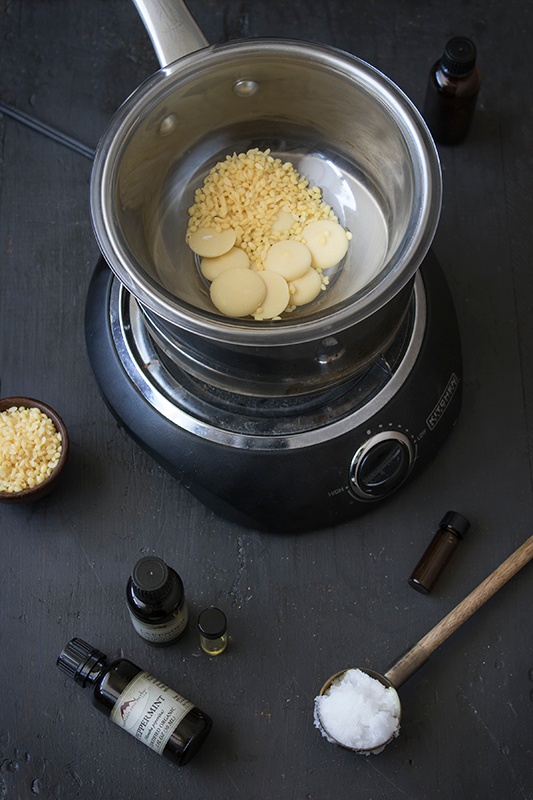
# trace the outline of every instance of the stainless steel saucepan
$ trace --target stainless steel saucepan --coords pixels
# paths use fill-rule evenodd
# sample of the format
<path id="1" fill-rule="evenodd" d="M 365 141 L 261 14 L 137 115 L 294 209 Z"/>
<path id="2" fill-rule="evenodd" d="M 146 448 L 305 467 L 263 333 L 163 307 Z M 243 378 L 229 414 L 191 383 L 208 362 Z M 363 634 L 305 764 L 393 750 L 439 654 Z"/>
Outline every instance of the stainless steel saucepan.
<path id="1" fill-rule="evenodd" d="M 103 255 L 117 277 L 138 301 L 151 334 L 173 362 L 193 375 L 225 389 L 251 395 L 278 396 L 318 391 L 341 383 L 363 371 L 392 342 L 410 303 L 414 277 L 432 242 L 441 209 L 441 174 L 436 148 L 417 109 L 391 80 L 355 56 L 321 44 L 279 39 L 259 39 L 209 46 L 183 3 L 177 0 L 135 0 L 162 67 L 132 94 L 113 117 L 97 149 L 92 178 L 91 198 L 94 229 Z M 271 149 L 322 189 L 324 197 L 353 236 L 345 261 L 317 300 L 275 321 L 224 318 L 217 312 L 184 237 L 194 194 L 211 168 L 227 155 L 252 148 Z"/>

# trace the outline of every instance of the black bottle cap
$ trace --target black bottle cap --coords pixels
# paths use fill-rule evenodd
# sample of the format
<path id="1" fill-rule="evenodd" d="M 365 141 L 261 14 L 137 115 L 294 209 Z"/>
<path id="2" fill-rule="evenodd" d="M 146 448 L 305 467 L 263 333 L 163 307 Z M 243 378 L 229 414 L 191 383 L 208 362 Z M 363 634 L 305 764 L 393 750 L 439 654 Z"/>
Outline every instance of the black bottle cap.
<path id="1" fill-rule="evenodd" d="M 477 53 L 475 44 L 469 39 L 465 37 L 454 37 L 447 42 L 441 60 L 441 66 L 444 72 L 449 75 L 455 77 L 466 77 L 471 74 L 474 69 L 476 62 Z"/>
<path id="2" fill-rule="evenodd" d="M 154 556 L 148 556 L 139 560 L 135 565 L 132 572 L 132 580 L 134 593 L 138 598 L 152 602 L 156 602 L 162 599 L 167 595 L 172 583 L 172 577 L 168 568 L 163 560 Z"/>
<path id="3" fill-rule="evenodd" d="M 67 644 L 58 657 L 56 663 L 59 669 L 84 688 L 91 673 L 99 673 L 104 665 L 107 657 L 105 654 L 86 642 L 78 638 L 72 638 Z"/>
<path id="4" fill-rule="evenodd" d="M 217 639 L 221 637 L 225 634 L 227 627 L 227 623 L 225 615 L 221 610 L 215 607 L 210 607 L 201 612 L 198 619 L 198 628 L 202 636 L 208 639 Z"/>
<path id="5" fill-rule="evenodd" d="M 458 513 L 453 511 L 448 511 L 444 516 L 440 524 L 440 528 L 452 530 L 461 540 L 467 532 L 470 526 L 469 522 L 465 517 Z"/>

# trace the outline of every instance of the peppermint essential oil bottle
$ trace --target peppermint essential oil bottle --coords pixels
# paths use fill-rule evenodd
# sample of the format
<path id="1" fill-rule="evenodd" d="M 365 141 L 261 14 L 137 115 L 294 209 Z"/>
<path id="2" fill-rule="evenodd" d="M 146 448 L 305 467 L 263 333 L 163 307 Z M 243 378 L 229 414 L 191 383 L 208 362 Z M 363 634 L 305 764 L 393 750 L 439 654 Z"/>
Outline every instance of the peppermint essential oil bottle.
<path id="1" fill-rule="evenodd" d="M 133 626 L 138 634 L 144 639 L 155 645 L 171 645 L 183 632 L 188 622 L 188 612 L 183 583 L 179 575 L 161 559 L 155 556 L 147 556 L 138 560 L 127 583 L 126 596 L 128 609 Z"/>
<path id="2" fill-rule="evenodd" d="M 88 687 L 92 689 L 92 704 L 122 728 L 153 750 L 179 766 L 188 763 L 204 741 L 212 726 L 212 719 L 192 703 L 163 683 L 128 660 L 122 657 L 110 662 L 105 654 L 79 638 L 75 638 L 69 641 L 57 660 L 57 666 L 83 688 Z"/>

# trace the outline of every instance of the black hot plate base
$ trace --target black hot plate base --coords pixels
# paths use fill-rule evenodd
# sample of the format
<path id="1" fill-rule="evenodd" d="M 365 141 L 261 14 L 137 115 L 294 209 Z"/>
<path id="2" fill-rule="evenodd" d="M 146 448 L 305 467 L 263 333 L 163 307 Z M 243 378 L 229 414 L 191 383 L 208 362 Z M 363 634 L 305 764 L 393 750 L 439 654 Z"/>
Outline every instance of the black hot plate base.
<path id="1" fill-rule="evenodd" d="M 430 250 L 417 276 L 409 318 L 391 349 L 364 375 L 318 400 L 292 400 L 289 405 L 270 400 L 249 407 L 247 399 L 221 393 L 179 372 L 159 353 L 145 331 L 135 299 L 116 280 L 102 260 L 97 264 L 89 290 L 86 309 L 86 337 L 89 356 L 102 395 L 116 418 L 141 447 L 215 513 L 256 530 L 300 532 L 331 526 L 358 516 L 386 498 L 423 469 L 453 428 L 460 410 L 462 373 L 460 341 L 452 298 L 438 261 Z"/>

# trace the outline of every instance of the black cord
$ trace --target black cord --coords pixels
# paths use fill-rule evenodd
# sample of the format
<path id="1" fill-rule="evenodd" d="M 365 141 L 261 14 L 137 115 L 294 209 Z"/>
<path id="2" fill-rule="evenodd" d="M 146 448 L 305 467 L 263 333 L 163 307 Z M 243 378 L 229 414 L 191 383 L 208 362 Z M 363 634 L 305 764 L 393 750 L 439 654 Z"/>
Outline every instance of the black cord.
<path id="1" fill-rule="evenodd" d="M 95 151 L 87 146 L 45 123 L 39 121 L 28 115 L 1 102 L 0 103 L 0 113 L 5 115 L 30 128 L 44 135 L 58 143 L 65 146 L 90 160 L 94 160 Z"/>

